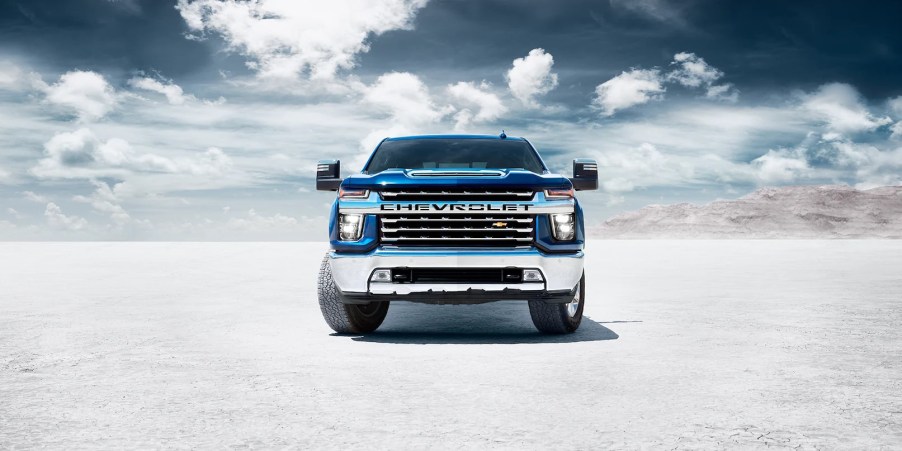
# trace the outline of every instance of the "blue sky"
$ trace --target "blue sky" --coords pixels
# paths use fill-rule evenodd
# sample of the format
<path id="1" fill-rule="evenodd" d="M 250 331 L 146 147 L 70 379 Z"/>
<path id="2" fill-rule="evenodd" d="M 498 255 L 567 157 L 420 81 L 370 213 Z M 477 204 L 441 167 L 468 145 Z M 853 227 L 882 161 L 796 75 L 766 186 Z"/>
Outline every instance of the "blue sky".
<path id="1" fill-rule="evenodd" d="M 569 1 L 355 0 L 325 2 L 276 0 L 139 0 L 3 1 L 0 9 L 0 239 L 323 239 L 330 194 L 312 191 L 315 160 L 341 158 L 346 174 L 357 169 L 374 144 L 386 136 L 441 132 L 507 133 L 530 138 L 552 168 L 568 173 L 573 157 L 598 159 L 603 189 L 581 195 L 590 223 L 653 203 L 703 202 L 740 197 L 762 186 L 839 183 L 865 188 L 902 183 L 902 35 L 896 31 L 900 2 L 749 2 L 636 0 Z"/>

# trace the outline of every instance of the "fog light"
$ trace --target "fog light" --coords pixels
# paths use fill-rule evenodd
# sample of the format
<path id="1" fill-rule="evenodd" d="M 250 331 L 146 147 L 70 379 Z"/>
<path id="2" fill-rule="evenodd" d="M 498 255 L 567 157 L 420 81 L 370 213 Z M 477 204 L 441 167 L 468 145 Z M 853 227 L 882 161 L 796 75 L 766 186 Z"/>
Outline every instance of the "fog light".
<path id="1" fill-rule="evenodd" d="M 574 239 L 575 233 L 574 222 L 573 224 L 574 218 L 572 214 L 554 214 L 552 217 L 552 231 L 555 239 L 562 241 L 568 241 Z"/>
<path id="2" fill-rule="evenodd" d="M 524 269 L 522 275 L 522 282 L 543 282 L 544 279 L 540 271 L 536 269 Z"/>
<path id="3" fill-rule="evenodd" d="M 360 239 L 362 232 L 362 226 L 363 215 L 355 214 L 340 214 L 339 235 L 341 241 L 356 241 Z"/>
<path id="4" fill-rule="evenodd" d="M 371 282 L 391 282 L 391 270 L 387 269 L 376 269 L 373 273 L 370 279 Z"/>

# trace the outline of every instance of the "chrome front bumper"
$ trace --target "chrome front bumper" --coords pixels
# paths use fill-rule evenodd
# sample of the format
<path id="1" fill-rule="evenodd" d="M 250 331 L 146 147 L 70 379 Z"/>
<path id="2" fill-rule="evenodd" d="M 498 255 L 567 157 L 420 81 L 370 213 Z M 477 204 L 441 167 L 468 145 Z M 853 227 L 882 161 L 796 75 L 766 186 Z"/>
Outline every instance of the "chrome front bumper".
<path id="1" fill-rule="evenodd" d="M 333 278 L 339 290 L 345 295 L 356 296 L 377 295 L 381 296 L 400 295 L 407 298 L 418 293 L 462 295 L 475 290 L 489 297 L 486 293 L 519 292 L 551 293 L 569 292 L 578 284 L 583 272 L 583 252 L 564 254 L 545 254 L 533 248 L 494 250 L 445 250 L 435 249 L 421 250 L 378 248 L 370 253 L 357 254 L 330 252 L 329 257 Z M 427 268 L 500 268 L 511 267 L 539 269 L 545 279 L 544 283 L 485 284 L 380 283 L 369 282 L 374 269 L 394 267 Z"/>

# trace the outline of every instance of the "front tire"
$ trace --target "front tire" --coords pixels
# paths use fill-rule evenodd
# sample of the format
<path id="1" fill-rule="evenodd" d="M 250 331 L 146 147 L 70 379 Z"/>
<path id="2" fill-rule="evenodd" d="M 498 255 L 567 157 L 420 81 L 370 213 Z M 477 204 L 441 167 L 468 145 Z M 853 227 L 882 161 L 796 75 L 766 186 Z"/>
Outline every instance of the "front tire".
<path id="1" fill-rule="evenodd" d="M 578 328 L 582 319 L 585 300 L 585 276 L 584 273 L 579 282 L 576 293 L 570 303 L 562 304 L 553 304 L 538 300 L 532 300 L 528 301 L 531 318 L 535 326 L 540 332 L 550 334 L 563 334 L 575 332 Z"/>
<path id="2" fill-rule="evenodd" d="M 342 303 L 337 287 L 332 276 L 332 269 L 327 255 L 322 262 L 318 278 L 318 299 L 323 317 L 328 325 L 336 332 L 346 334 L 366 334 L 374 331 L 381 325 L 385 318 L 389 307 L 388 301 L 357 305 Z"/>

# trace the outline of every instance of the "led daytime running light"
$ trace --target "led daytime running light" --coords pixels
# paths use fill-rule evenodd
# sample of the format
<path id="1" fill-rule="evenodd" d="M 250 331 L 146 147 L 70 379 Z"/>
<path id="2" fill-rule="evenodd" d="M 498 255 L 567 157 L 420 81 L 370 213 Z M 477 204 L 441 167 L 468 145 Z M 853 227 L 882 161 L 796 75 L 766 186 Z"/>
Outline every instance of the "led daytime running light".
<path id="1" fill-rule="evenodd" d="M 574 197 L 574 189 L 545 189 L 545 195 L 546 199 L 569 199 Z"/>
<path id="2" fill-rule="evenodd" d="M 369 190 L 363 189 L 349 189 L 339 188 L 339 198 L 343 198 L 348 199 L 348 198 L 355 199 L 361 199 L 369 197 Z"/>

